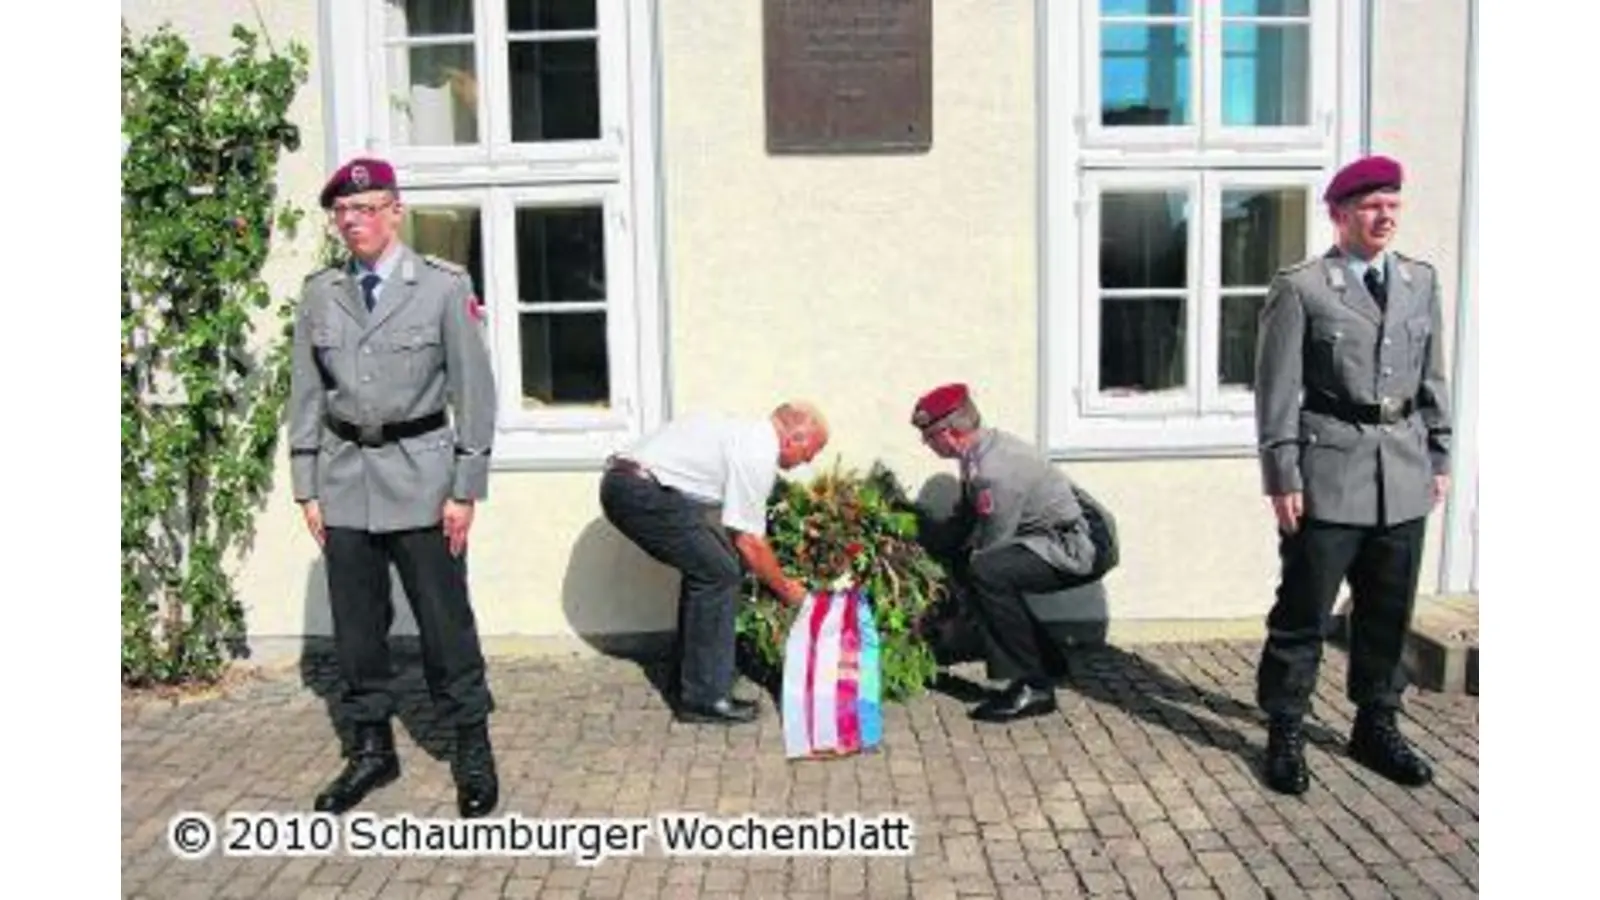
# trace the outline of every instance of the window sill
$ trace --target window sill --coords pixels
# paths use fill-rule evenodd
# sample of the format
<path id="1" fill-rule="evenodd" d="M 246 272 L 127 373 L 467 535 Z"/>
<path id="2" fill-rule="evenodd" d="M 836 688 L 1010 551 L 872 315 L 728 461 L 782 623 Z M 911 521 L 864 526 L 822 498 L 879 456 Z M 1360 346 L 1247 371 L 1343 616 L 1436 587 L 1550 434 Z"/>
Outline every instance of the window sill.
<path id="1" fill-rule="evenodd" d="M 631 445 L 638 437 L 632 430 L 620 429 L 573 431 L 539 430 L 502 430 L 497 432 L 490 465 L 492 471 L 594 471 L 599 469 L 609 455 Z"/>
<path id="2" fill-rule="evenodd" d="M 1204 417 L 1075 417 L 1054 423 L 1049 436 L 1048 455 L 1058 460 L 1255 458 L 1258 453 L 1253 416 L 1220 416 Z"/>

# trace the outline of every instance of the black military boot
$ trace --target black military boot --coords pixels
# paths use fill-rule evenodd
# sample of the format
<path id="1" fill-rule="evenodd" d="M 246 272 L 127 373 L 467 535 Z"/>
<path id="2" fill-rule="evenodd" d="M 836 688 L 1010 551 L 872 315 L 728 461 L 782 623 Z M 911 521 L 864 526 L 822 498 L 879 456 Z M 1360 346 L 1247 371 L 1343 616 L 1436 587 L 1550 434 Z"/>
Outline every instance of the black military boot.
<path id="1" fill-rule="evenodd" d="M 969 717 L 977 721 L 1002 723 L 1055 713 L 1058 707 L 1053 687 L 1041 680 L 1031 683 L 1026 680 L 1018 679 L 1011 682 L 1005 690 L 980 703 L 969 713 Z"/>
<path id="2" fill-rule="evenodd" d="M 1358 710 L 1347 749 L 1351 757 L 1361 764 L 1395 782 L 1408 787 L 1418 787 L 1428 784 L 1432 779 L 1431 767 L 1410 746 L 1398 729 L 1395 710 L 1391 708 L 1365 707 Z"/>
<path id="3" fill-rule="evenodd" d="M 1301 721 L 1298 717 L 1286 716 L 1274 716 L 1269 720 L 1268 736 L 1265 758 L 1265 782 L 1275 792 L 1290 795 L 1302 795 L 1309 789 L 1309 772 L 1304 756 L 1305 737 Z"/>
<path id="4" fill-rule="evenodd" d="M 495 763 L 486 725 L 480 724 L 458 728 L 455 756 L 450 767 L 457 787 L 458 810 L 462 818 L 484 817 L 498 805 L 498 782 Z"/>
<path id="5" fill-rule="evenodd" d="M 401 772 L 395 750 L 393 733 L 389 723 L 356 725 L 354 746 L 349 754 L 345 767 L 332 783 L 317 796 L 314 807 L 316 811 L 341 814 L 359 804 L 369 793 L 396 780 Z"/>

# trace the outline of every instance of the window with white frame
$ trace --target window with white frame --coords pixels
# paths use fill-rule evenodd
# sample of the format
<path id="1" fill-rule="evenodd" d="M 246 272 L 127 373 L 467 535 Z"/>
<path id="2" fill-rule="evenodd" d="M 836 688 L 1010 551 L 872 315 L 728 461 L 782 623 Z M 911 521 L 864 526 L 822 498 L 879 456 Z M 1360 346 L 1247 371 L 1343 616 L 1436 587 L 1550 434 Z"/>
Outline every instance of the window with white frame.
<path id="1" fill-rule="evenodd" d="M 465 265 L 486 302 L 489 336 L 499 392 L 495 461 L 500 465 L 582 464 L 596 461 L 661 421 L 663 388 L 654 147 L 654 65 L 650 15 L 654 6 L 617 0 L 322 0 L 325 22 L 339 49 L 330 55 L 334 154 L 338 161 L 363 153 L 381 155 L 395 164 L 406 209 L 403 237 L 412 248 Z"/>
<path id="2" fill-rule="evenodd" d="M 1044 92 L 1046 430 L 1051 450 L 1071 454 L 1254 452 L 1253 381 L 1257 317 L 1273 274 L 1329 245 L 1332 234 L 1317 196 L 1334 168 L 1359 149 L 1362 66 L 1360 4 L 1321 0 L 1086 0 L 1077 4 L 1040 3 Z"/>

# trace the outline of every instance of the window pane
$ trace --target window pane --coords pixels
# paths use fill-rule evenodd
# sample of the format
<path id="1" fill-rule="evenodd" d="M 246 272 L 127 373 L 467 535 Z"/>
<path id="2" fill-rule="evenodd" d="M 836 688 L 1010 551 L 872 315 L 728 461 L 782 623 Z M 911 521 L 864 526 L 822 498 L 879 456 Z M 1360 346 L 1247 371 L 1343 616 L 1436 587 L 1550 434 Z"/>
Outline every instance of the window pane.
<path id="1" fill-rule="evenodd" d="M 1225 0 L 1223 8 L 1224 17 L 1245 16 L 1270 17 L 1309 17 L 1309 0 Z"/>
<path id="2" fill-rule="evenodd" d="M 385 12 L 388 25 L 388 34 L 392 37 L 408 37 L 443 35 L 469 35 L 473 33 L 473 0 L 389 0 Z"/>
<path id="3" fill-rule="evenodd" d="M 470 274 L 475 291 L 485 291 L 482 270 L 481 216 L 478 209 L 473 207 L 409 206 L 402 229 L 402 241 L 419 253 L 436 256 L 466 267 Z"/>
<path id="4" fill-rule="evenodd" d="M 477 143 L 478 137 L 477 116 L 478 86 L 473 47 L 469 44 L 393 48 L 390 52 L 390 84 L 391 138 L 399 145 L 456 145 Z"/>
<path id="5" fill-rule="evenodd" d="M 610 397 L 605 313 L 564 314 L 524 313 L 520 317 L 520 336 L 523 406 L 577 405 L 608 406 Z"/>
<path id="6" fill-rule="evenodd" d="M 597 51 L 596 41 L 590 40 L 519 42 L 510 45 L 512 124 L 514 141 L 596 139 L 600 134 L 600 120 Z"/>
<path id="7" fill-rule="evenodd" d="M 525 304 L 555 304 L 605 301 L 606 291 L 603 219 L 601 209 L 596 206 L 573 208 L 521 208 L 516 212 L 516 232 L 520 301 Z"/>
<path id="8" fill-rule="evenodd" d="M 509 27 L 512 32 L 575 30 L 591 30 L 596 28 L 596 13 L 594 0 L 508 0 L 507 7 Z"/>
<path id="9" fill-rule="evenodd" d="M 1102 194 L 1100 200 L 1100 286 L 1112 289 L 1141 288 L 1186 288 L 1188 284 L 1188 228 L 1189 212 L 1186 191 L 1117 191 Z"/>
<path id="10" fill-rule="evenodd" d="M 1226 287 L 1251 286 L 1267 286 L 1277 270 L 1302 260 L 1308 255 L 1307 218 L 1308 192 L 1304 187 L 1226 189 L 1222 192 L 1221 259 L 1222 284 Z"/>
<path id="11" fill-rule="evenodd" d="M 1101 116 L 1103 125 L 1182 125 L 1189 123 L 1189 26 L 1106 25 L 1101 28 Z"/>
<path id="12" fill-rule="evenodd" d="M 1219 363 L 1219 380 L 1224 387 L 1251 389 L 1253 384 L 1259 316 L 1265 300 L 1265 293 L 1222 297 L 1222 310 Z"/>
<path id="13" fill-rule="evenodd" d="M 1131 394 L 1182 388 L 1185 382 L 1185 300 L 1181 298 L 1101 298 L 1099 380 L 1101 393 Z"/>
<path id="14" fill-rule="evenodd" d="M 1310 82 L 1309 25 L 1264 26 L 1248 25 L 1226 25 L 1224 29 L 1223 64 L 1223 124 L 1231 126 L 1305 126 L 1310 122 Z"/>
<path id="15" fill-rule="evenodd" d="M 1101 0 L 1100 5 L 1101 15 L 1109 17 L 1118 16 L 1187 16 L 1189 12 L 1189 0 Z"/>

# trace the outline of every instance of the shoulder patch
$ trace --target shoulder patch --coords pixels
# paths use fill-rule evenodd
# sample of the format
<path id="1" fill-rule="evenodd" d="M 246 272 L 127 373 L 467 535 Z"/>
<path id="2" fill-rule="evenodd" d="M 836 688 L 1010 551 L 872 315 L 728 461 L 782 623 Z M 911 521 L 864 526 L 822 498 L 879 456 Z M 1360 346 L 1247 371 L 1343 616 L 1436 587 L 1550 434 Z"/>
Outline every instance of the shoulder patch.
<path id="1" fill-rule="evenodd" d="M 421 256 L 426 263 L 434 267 L 453 274 L 466 276 L 467 272 L 463 266 L 448 260 L 433 255 L 423 254 Z"/>

